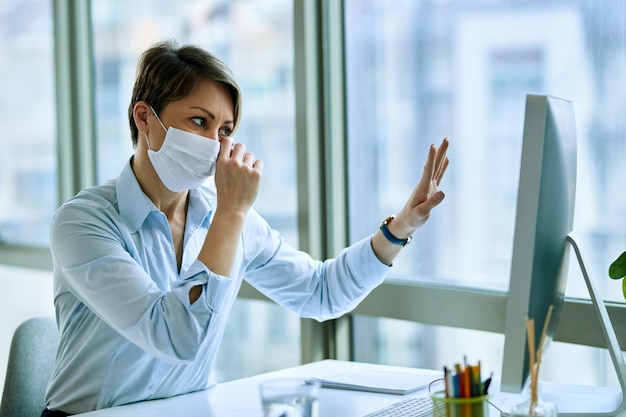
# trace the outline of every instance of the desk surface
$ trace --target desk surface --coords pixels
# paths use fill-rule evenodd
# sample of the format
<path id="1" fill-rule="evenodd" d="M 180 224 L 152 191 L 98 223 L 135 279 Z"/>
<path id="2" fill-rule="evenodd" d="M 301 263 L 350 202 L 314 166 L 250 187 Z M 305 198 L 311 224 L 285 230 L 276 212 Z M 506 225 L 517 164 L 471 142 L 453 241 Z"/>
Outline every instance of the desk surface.
<path id="1" fill-rule="evenodd" d="M 289 376 L 323 377 L 339 372 L 347 371 L 363 364 L 353 362 L 325 360 L 219 384 L 210 389 L 167 399 L 150 401 L 116 407 L 80 414 L 81 417 L 147 417 L 169 415 L 179 415 L 184 410 L 185 417 L 230 417 L 235 416 L 262 417 L 262 411 L 258 385 L 260 381 L 271 378 Z M 428 395 L 428 390 L 424 389 L 405 396 L 323 388 L 320 392 L 319 404 L 320 416 L 360 417 L 409 397 Z M 492 406 L 492 416 L 500 416 Z"/>
<path id="2" fill-rule="evenodd" d="M 314 377 L 326 377 L 335 373 L 353 370 L 364 365 L 356 362 L 325 360 L 219 384 L 211 389 L 166 399 L 149 401 L 105 409 L 76 415 L 82 417 L 151 417 L 173 415 L 180 415 L 184 412 L 185 417 L 232 417 L 236 416 L 255 417 L 262 417 L 262 409 L 258 386 L 259 382 L 266 379 L 289 376 Z M 323 388 L 320 392 L 319 403 L 319 416 L 361 417 L 387 406 L 412 396 L 421 396 L 428 395 L 427 388 L 405 396 Z M 583 409 L 578 407 L 578 412 L 590 410 L 599 411 L 597 400 L 601 396 L 604 409 L 614 411 L 617 400 L 621 400 L 621 395 L 613 389 L 609 391 L 610 397 L 602 397 L 607 391 L 595 392 L 587 386 L 584 391 L 567 389 L 567 398 L 563 398 L 563 402 L 578 406 L 584 405 Z M 508 412 L 513 405 L 521 401 L 521 395 L 492 392 L 491 402 Z M 491 417 L 500 416 L 500 412 L 494 406 L 489 407 Z M 555 392 L 554 387 L 548 384 L 544 392 L 548 396 Z M 560 385 L 556 391 L 564 392 Z"/>

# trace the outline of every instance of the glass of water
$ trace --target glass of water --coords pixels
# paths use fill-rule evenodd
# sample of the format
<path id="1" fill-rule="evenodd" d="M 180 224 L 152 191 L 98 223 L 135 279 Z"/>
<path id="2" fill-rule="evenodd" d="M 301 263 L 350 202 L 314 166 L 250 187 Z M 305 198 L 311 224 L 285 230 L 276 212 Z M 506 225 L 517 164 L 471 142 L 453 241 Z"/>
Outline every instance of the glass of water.
<path id="1" fill-rule="evenodd" d="M 320 382 L 303 378 L 276 378 L 260 382 L 260 391 L 262 402 L 264 417 L 318 417 L 318 395 L 320 387 Z"/>

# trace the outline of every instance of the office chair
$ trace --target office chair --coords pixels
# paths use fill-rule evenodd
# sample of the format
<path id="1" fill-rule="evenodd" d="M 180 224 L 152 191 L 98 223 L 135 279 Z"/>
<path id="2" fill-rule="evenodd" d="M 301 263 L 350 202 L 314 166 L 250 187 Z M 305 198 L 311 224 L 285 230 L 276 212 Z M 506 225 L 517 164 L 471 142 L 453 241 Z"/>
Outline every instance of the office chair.
<path id="1" fill-rule="evenodd" d="M 55 319 L 51 317 L 35 317 L 25 321 L 18 326 L 12 338 L 4 387 L 0 407 L 0 417 L 40 417 L 45 406 L 44 399 L 46 387 L 54 365 L 59 337 Z"/>

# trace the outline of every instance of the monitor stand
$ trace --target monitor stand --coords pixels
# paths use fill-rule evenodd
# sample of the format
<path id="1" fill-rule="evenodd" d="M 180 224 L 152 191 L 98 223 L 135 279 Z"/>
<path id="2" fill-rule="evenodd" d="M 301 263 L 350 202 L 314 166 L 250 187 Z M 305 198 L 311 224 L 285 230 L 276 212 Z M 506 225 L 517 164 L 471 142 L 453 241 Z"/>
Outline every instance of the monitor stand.
<path id="1" fill-rule="evenodd" d="M 625 400 L 626 386 L 626 364 L 620 348 L 619 343 L 605 304 L 595 283 L 591 278 L 586 268 L 579 239 L 573 231 L 567 235 L 567 240 L 574 250 L 593 305 L 600 323 L 620 386 L 621 394 L 610 396 L 593 391 L 593 387 L 587 387 L 586 392 L 581 392 L 580 385 L 577 391 L 569 390 L 561 385 L 551 393 L 550 384 L 546 385 L 542 384 L 542 397 L 546 400 L 556 402 L 558 415 L 575 417 L 590 416 L 626 416 L 626 404 Z M 572 408 L 573 403 L 586 403 L 587 407 Z M 599 411 L 598 406 L 610 404 L 610 409 Z M 595 407 L 595 411 L 586 412 L 588 407 Z M 567 409 L 573 409 L 579 411 L 569 413 Z M 561 412 L 560 405 L 565 409 Z M 570 391 L 569 395 L 563 391 Z"/>

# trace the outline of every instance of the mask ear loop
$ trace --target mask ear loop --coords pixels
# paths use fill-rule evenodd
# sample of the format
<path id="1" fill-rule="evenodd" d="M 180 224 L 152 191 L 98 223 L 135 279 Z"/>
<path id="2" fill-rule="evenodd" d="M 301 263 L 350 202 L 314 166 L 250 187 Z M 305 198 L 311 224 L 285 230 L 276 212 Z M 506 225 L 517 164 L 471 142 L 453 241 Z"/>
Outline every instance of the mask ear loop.
<path id="1" fill-rule="evenodd" d="M 148 134 L 144 134 L 145 140 L 146 138 L 147 145 L 149 150 L 152 151 L 147 135 Z"/>
<path id="2" fill-rule="evenodd" d="M 168 129 L 166 128 L 157 114 L 151 105 L 149 105 L 150 109 L 152 110 L 153 114 L 156 118 L 162 127 L 165 131 L 167 134 Z M 152 150 L 148 139 L 147 134 L 144 134 L 147 144 L 149 150 Z"/>
<path id="3" fill-rule="evenodd" d="M 160 124 L 167 134 L 168 129 L 166 128 L 157 114 L 154 110 L 152 106 L 150 104 L 150 108 Z"/>

